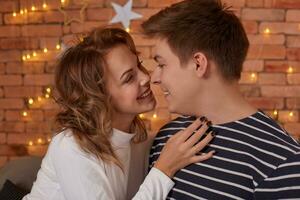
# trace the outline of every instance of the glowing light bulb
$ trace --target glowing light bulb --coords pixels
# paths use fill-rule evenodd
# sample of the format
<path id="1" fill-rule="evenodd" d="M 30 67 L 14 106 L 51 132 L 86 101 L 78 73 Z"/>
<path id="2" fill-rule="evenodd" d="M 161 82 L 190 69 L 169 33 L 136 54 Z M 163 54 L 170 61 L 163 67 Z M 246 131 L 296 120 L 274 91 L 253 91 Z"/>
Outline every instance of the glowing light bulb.
<path id="1" fill-rule="evenodd" d="M 21 8 L 20 13 L 22 16 L 24 13 L 24 12 Z"/>
<path id="2" fill-rule="evenodd" d="M 47 4 L 45 3 L 44 2 L 42 6 L 45 10 L 47 8 Z"/>
<path id="3" fill-rule="evenodd" d="M 126 28 L 126 32 L 130 33 L 128 32 L 130 32 L 130 28 Z"/>
<path id="4" fill-rule="evenodd" d="M 40 138 L 38 138 L 37 142 L 39 143 L 37 144 L 42 144 L 43 142 L 44 141 Z"/>
<path id="5" fill-rule="evenodd" d="M 156 119 L 157 118 L 157 114 L 153 114 L 153 118 Z"/>
<path id="6" fill-rule="evenodd" d="M 291 111 L 289 114 L 289 117 L 293 117 L 294 115 L 295 114 Z"/>
<path id="7" fill-rule="evenodd" d="M 34 102 L 35 101 L 31 98 L 29 98 L 28 102 L 31 106 Z"/>
<path id="8" fill-rule="evenodd" d="M 274 110 L 273 113 L 273 115 L 277 116 L 278 115 L 278 111 L 276 110 Z"/>
<path id="9" fill-rule="evenodd" d="M 50 98 L 50 95 L 49 94 L 45 94 L 45 98 Z"/>
<path id="10" fill-rule="evenodd" d="M 17 16 L 16 12 L 13 12 L 13 17 L 16 17 Z"/>
<path id="11" fill-rule="evenodd" d="M 26 56 L 24 54 L 22 57 L 23 62 L 24 61 L 26 61 Z"/>
<path id="12" fill-rule="evenodd" d="M 265 28 L 263 32 L 265 33 L 263 34 L 269 34 L 270 33 L 270 29 L 269 28 Z"/>
<path id="13" fill-rule="evenodd" d="M 288 70 L 286 71 L 289 73 L 293 73 L 293 71 L 294 71 L 292 66 L 289 66 Z"/>
<path id="14" fill-rule="evenodd" d="M 35 11 L 36 9 L 35 5 L 34 7 L 33 5 L 31 8 L 32 11 Z"/>
<path id="15" fill-rule="evenodd" d="M 51 88 L 49 86 L 46 90 L 47 93 L 51 93 Z"/>
<path id="16" fill-rule="evenodd" d="M 31 141 L 29 141 L 28 144 L 29 146 L 33 146 L 33 142 Z"/>
<path id="17" fill-rule="evenodd" d="M 35 57 L 37 56 L 36 52 L 33 52 L 32 56 L 33 54 L 33 57 Z"/>
<path id="18" fill-rule="evenodd" d="M 40 103 L 42 100 L 43 99 L 39 96 L 38 95 L 37 99 Z"/>
<path id="19" fill-rule="evenodd" d="M 47 47 L 46 49 L 45 47 L 43 50 L 44 53 L 47 53 L 48 51 Z"/>
<path id="20" fill-rule="evenodd" d="M 32 58 L 31 57 L 30 54 L 27 54 L 26 57 L 28 59 Z"/>
<path id="21" fill-rule="evenodd" d="M 25 111 L 23 111 L 22 114 L 24 117 L 28 116 L 28 113 Z"/>

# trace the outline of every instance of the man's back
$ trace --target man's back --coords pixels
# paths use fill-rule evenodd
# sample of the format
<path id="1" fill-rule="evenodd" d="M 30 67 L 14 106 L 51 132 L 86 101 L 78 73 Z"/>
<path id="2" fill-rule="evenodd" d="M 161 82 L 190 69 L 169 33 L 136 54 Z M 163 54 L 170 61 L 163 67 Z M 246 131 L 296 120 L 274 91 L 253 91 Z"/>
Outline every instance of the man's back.
<path id="1" fill-rule="evenodd" d="M 191 165 L 179 171 L 174 178 L 175 186 L 168 196 L 172 199 L 258 199 L 299 198 L 300 198 L 300 145 L 283 130 L 270 118 L 260 111 L 248 117 L 234 122 L 218 125 L 214 125 L 213 128 L 217 133 L 216 137 L 205 151 L 215 150 L 217 152 L 213 158 L 207 161 Z M 161 150 L 167 139 L 178 131 L 188 126 L 196 118 L 190 117 L 179 117 L 162 128 L 154 141 L 150 155 L 150 166 L 152 166 L 158 157 Z"/>

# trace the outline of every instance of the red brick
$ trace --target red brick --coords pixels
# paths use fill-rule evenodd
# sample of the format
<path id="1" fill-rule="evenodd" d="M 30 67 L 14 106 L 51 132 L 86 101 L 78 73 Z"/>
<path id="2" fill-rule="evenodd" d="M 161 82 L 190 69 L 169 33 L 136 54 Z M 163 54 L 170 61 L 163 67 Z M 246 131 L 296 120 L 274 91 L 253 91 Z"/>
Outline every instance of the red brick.
<path id="1" fill-rule="evenodd" d="M 0 63 L 0 74 L 4 74 L 5 72 L 6 67 L 4 63 Z"/>
<path id="2" fill-rule="evenodd" d="M 291 111 L 284 110 L 286 111 L 279 111 L 278 115 L 278 119 L 279 121 L 284 123 L 289 122 L 297 122 L 299 119 L 299 113 L 295 111 L 293 111 L 293 116 L 291 116 L 289 115 Z"/>
<path id="3" fill-rule="evenodd" d="M 229 6 L 236 7 L 244 7 L 246 2 L 246 0 L 223 0 L 222 2 Z"/>
<path id="4" fill-rule="evenodd" d="M 21 55 L 20 51 L 12 50 L 7 50 L 3 51 L 0 51 L 0 62 L 5 62 L 16 61 L 20 61 L 21 59 Z"/>
<path id="5" fill-rule="evenodd" d="M 258 72 L 263 71 L 264 65 L 264 64 L 263 60 L 246 60 L 243 65 L 243 71 L 246 72 Z"/>
<path id="6" fill-rule="evenodd" d="M 282 109 L 284 106 L 284 99 L 282 98 L 277 98 L 259 97 L 250 97 L 252 98 L 247 98 L 247 101 L 251 104 L 257 108 L 262 109 Z"/>
<path id="7" fill-rule="evenodd" d="M 24 78 L 24 85 L 28 85 L 43 86 L 53 85 L 54 81 L 54 76 L 50 74 L 42 74 L 38 75 L 25 75 Z"/>
<path id="8" fill-rule="evenodd" d="M 0 49 L 37 49 L 39 45 L 38 41 L 37 39 L 19 38 L 10 38 L 6 39 L 0 39 Z"/>
<path id="9" fill-rule="evenodd" d="M 27 117 L 22 116 L 22 111 L 21 110 L 17 111 L 6 111 L 5 115 L 6 121 L 38 121 L 43 121 L 44 119 L 43 112 L 40 110 L 33 110 L 27 111 L 28 115 L 29 116 L 25 116 Z"/>
<path id="10" fill-rule="evenodd" d="M 262 96 L 269 97 L 300 97 L 300 86 L 261 86 L 261 92 Z"/>
<path id="11" fill-rule="evenodd" d="M 29 12 L 25 18 L 23 15 L 17 14 L 18 15 L 14 17 L 11 13 L 4 16 L 4 20 L 6 24 L 28 24 L 35 23 L 33 24 L 42 23 L 43 21 L 43 13 L 41 12 L 33 12 L 35 13 Z"/>
<path id="12" fill-rule="evenodd" d="M 56 47 L 57 44 L 61 45 L 60 42 L 60 38 L 58 37 L 46 37 L 48 38 L 43 38 L 39 39 L 41 40 L 41 46 L 43 47 L 47 47 L 48 50 L 57 50 Z"/>
<path id="13" fill-rule="evenodd" d="M 28 122 L 26 125 L 26 132 L 35 133 L 51 133 L 51 124 L 48 122 Z"/>
<path id="14" fill-rule="evenodd" d="M 295 9 L 300 8 L 300 2 L 297 0 L 272 0 L 273 6 L 276 8 L 290 8 Z"/>
<path id="15" fill-rule="evenodd" d="M 113 17 L 115 14 L 113 10 L 114 9 L 108 8 L 93 8 L 91 9 L 87 9 L 87 18 L 89 21 L 96 20 L 110 21 Z"/>
<path id="16" fill-rule="evenodd" d="M 3 89 L 1 87 L 0 89 L 0 97 L 3 97 L 4 95 Z"/>
<path id="17" fill-rule="evenodd" d="M 294 109 L 292 110 L 296 109 L 300 109 L 300 98 L 289 98 L 287 99 L 286 100 L 286 105 L 288 109 Z"/>
<path id="18" fill-rule="evenodd" d="M 285 40 L 285 39 L 284 35 L 254 35 L 250 34 L 252 35 L 248 35 L 248 37 L 250 44 L 271 44 L 269 45 L 276 44 L 284 44 Z"/>
<path id="19" fill-rule="evenodd" d="M 260 94 L 260 88 L 258 86 L 252 85 L 240 85 L 239 88 L 240 91 L 244 97 L 258 97 Z"/>
<path id="20" fill-rule="evenodd" d="M 52 121 L 55 119 L 56 115 L 58 112 L 58 110 L 46 110 L 45 109 L 44 114 L 45 119 Z"/>
<path id="21" fill-rule="evenodd" d="M 286 21 L 291 22 L 299 22 L 300 20 L 300 11 L 298 10 L 287 10 L 286 17 Z"/>
<path id="22" fill-rule="evenodd" d="M 58 105 L 51 99 L 48 99 L 44 102 L 43 107 L 45 110 L 50 109 L 50 110 L 57 109 L 58 109 Z"/>
<path id="23" fill-rule="evenodd" d="M 9 132 L 24 132 L 25 128 L 24 122 L 0 122 L 0 126 L 2 131 Z"/>
<path id="24" fill-rule="evenodd" d="M 248 20 L 265 21 L 283 21 L 285 16 L 285 11 L 280 9 L 252 9 L 246 8 L 242 10 L 242 19 L 244 20 Z"/>
<path id="25" fill-rule="evenodd" d="M 2 110 L 0 110 L 0 121 L 2 121 L 4 117 L 4 111 Z"/>
<path id="26" fill-rule="evenodd" d="M 299 27 L 298 23 L 287 23 L 281 22 L 264 22 L 260 24 L 259 28 L 259 32 L 262 33 L 263 33 L 266 28 L 268 28 L 270 29 L 270 33 L 273 34 L 283 33 L 290 34 L 299 34 Z"/>
<path id="27" fill-rule="evenodd" d="M 6 134 L 4 133 L 0 133 L 0 144 L 2 144 L 6 143 Z"/>
<path id="28" fill-rule="evenodd" d="M 266 61 L 265 66 L 265 71 L 268 72 L 287 72 L 290 66 L 294 67 L 293 68 L 293 72 L 300 72 L 300 62 L 290 61 Z"/>
<path id="29" fill-rule="evenodd" d="M 289 74 L 287 75 L 287 79 L 289 84 L 300 85 L 300 73 L 295 73 L 297 74 L 292 73 L 294 74 Z"/>
<path id="30" fill-rule="evenodd" d="M 300 36 L 287 36 L 287 46 L 290 47 L 300 47 Z"/>
<path id="31" fill-rule="evenodd" d="M 75 23 L 71 23 L 71 32 L 74 33 L 84 33 L 88 32 L 97 27 L 102 26 L 106 26 L 107 24 L 107 22 L 105 21 L 89 21 L 87 22 L 86 22 L 82 24 Z"/>
<path id="32" fill-rule="evenodd" d="M 123 6 L 129 1 L 125 0 L 116 0 L 112 1 L 108 0 L 105 0 L 104 5 L 106 7 L 112 7 L 111 4 L 113 2 L 118 4 L 122 6 Z M 138 7 L 145 7 L 147 4 L 147 0 L 136 0 L 134 1 L 133 2 L 133 8 Z M 101 0 L 99 3 L 100 7 L 101 5 Z M 99 1 L 95 0 L 93 1 L 97 2 Z"/>
<path id="33" fill-rule="evenodd" d="M 3 20 L 1 12 L 0 14 L 0 25 L 4 24 L 3 23 Z"/>
<path id="34" fill-rule="evenodd" d="M 286 123 L 285 126 L 284 126 L 287 131 L 293 136 L 299 139 L 300 137 L 300 123 Z"/>
<path id="35" fill-rule="evenodd" d="M 28 153 L 27 154 L 27 149 L 22 145 L 0 145 L 0 155 L 5 156 L 16 156 L 27 155 Z"/>
<path id="36" fill-rule="evenodd" d="M 18 7 L 17 1 L 7 0 L 1 0 L 0 12 L 11 12 L 15 11 Z"/>
<path id="37" fill-rule="evenodd" d="M 240 84 L 255 84 L 257 81 L 257 74 L 256 77 L 253 78 L 252 75 L 252 73 L 248 72 L 242 72 L 241 75 L 241 77 L 239 81 Z"/>
<path id="38" fill-rule="evenodd" d="M 5 97 L 35 97 L 39 95 L 42 95 L 43 91 L 42 92 L 42 87 L 32 86 L 19 86 L 17 87 L 4 87 L 4 91 Z"/>
<path id="39" fill-rule="evenodd" d="M 258 83 L 261 85 L 285 85 L 286 83 L 286 74 L 282 73 L 260 73 L 258 77 Z"/>
<path id="40" fill-rule="evenodd" d="M 47 24 L 49 25 L 30 25 L 22 26 L 22 35 L 25 36 L 30 36 L 34 37 L 38 36 L 50 36 L 48 37 L 55 36 L 62 36 L 62 29 L 61 25 L 53 25 Z"/>
<path id="41" fill-rule="evenodd" d="M 254 34 L 258 32 L 258 23 L 255 21 L 244 21 L 243 19 L 242 23 L 244 28 L 246 32 L 246 33 L 250 34 Z"/>
<path id="42" fill-rule="evenodd" d="M 62 12 L 51 10 L 44 13 L 44 19 L 46 23 L 60 23 L 64 22 L 64 17 L 62 13 Z"/>
<path id="43" fill-rule="evenodd" d="M 264 0 L 247 0 L 246 2 L 246 6 L 249 7 L 264 7 Z"/>
<path id="44" fill-rule="evenodd" d="M 31 62 L 27 63 L 27 62 L 22 63 L 18 62 L 12 62 L 7 64 L 6 72 L 9 74 L 40 74 L 44 72 L 44 65 L 46 65 L 42 62 Z"/>
<path id="45" fill-rule="evenodd" d="M 22 83 L 22 76 L 20 75 L 0 75 L 0 85 L 8 86 L 10 85 L 14 86 L 15 85 L 21 85 Z"/>
<path id="46" fill-rule="evenodd" d="M 247 58 L 250 59 L 281 59 L 285 58 L 286 54 L 286 50 L 284 46 L 280 45 L 251 45 L 248 52 Z"/>
<path id="47" fill-rule="evenodd" d="M 15 99 L 11 99 L 5 98 L 7 99 L 0 99 L 0 109 L 18 109 L 23 108 L 24 104 L 24 100 L 23 99 L 19 99 L 13 98 Z"/>
<path id="48" fill-rule="evenodd" d="M 31 141 L 34 142 L 35 145 L 39 145 L 38 144 L 37 140 L 40 138 L 44 140 L 44 135 L 39 133 L 9 133 L 7 139 L 7 143 L 10 144 L 24 144 L 29 145 L 27 144 Z"/>
<path id="49" fill-rule="evenodd" d="M 287 53 L 286 51 L 287 57 L 287 59 L 290 60 L 300 60 L 300 49 L 298 48 L 287 48 Z"/>
<path id="50" fill-rule="evenodd" d="M 16 37 L 21 35 L 21 31 L 20 27 L 16 26 L 12 26 L 10 25 L 8 26 L 0 26 L 0 37 Z"/>

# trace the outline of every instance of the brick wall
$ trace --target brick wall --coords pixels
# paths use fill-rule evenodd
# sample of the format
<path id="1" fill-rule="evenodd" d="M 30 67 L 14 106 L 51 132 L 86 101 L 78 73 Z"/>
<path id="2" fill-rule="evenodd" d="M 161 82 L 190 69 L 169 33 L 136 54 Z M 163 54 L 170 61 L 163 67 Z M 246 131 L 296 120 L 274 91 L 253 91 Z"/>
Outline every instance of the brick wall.
<path id="1" fill-rule="evenodd" d="M 81 34 L 97 26 L 106 25 L 115 14 L 108 0 L 89 0 L 87 8 L 84 10 L 80 0 L 75 0 L 63 9 L 65 15 L 57 9 L 61 6 L 60 0 L 45 0 L 48 8 L 42 9 L 43 1 L 25 0 L 0 0 L 0 166 L 10 159 L 14 159 L 26 155 L 42 155 L 46 150 L 52 127 L 51 123 L 57 109 L 56 103 L 45 97 L 47 93 L 46 89 L 53 84 L 54 61 L 60 50 L 56 49 L 57 44 L 67 44 L 74 39 L 74 34 Z M 248 35 L 251 45 L 240 83 L 241 91 L 252 104 L 265 111 L 278 120 L 295 137 L 300 137 L 300 121 L 299 117 L 300 99 L 300 0 L 225 0 L 228 4 L 233 6 L 237 15 L 241 18 Z M 154 68 L 155 64 L 151 59 L 153 41 L 149 40 L 139 33 L 139 26 L 142 21 L 162 8 L 171 4 L 175 0 L 133 0 L 134 11 L 143 15 L 143 19 L 131 22 L 131 33 L 134 38 L 145 64 L 150 70 Z M 154 132 L 164 123 L 176 116 L 168 113 L 167 104 L 159 88 L 154 87 L 155 93 L 159 102 L 157 110 L 143 115 L 149 128 Z M 84 11 L 82 16 L 84 23 L 74 22 L 64 26 L 64 17 L 80 19 L 80 8 Z M 123 5 L 127 0 L 113 1 Z M 33 98 L 34 104 L 28 104 L 29 98 Z M 31 7 L 34 3 L 36 11 L 32 12 Z M 25 14 L 20 14 L 21 9 Z M 27 7 L 27 14 L 24 12 Z"/>

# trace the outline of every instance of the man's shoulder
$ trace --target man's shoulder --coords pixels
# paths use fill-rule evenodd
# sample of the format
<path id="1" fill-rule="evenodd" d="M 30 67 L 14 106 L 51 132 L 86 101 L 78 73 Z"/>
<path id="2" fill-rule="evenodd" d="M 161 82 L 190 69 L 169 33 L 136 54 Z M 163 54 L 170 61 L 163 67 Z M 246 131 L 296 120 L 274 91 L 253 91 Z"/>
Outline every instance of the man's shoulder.
<path id="1" fill-rule="evenodd" d="M 166 124 L 161 128 L 156 136 L 156 138 L 169 135 L 172 135 L 176 133 L 181 130 L 185 129 L 187 127 L 192 123 L 193 123 L 196 118 L 197 117 L 191 116 L 180 116 L 172 120 Z"/>

